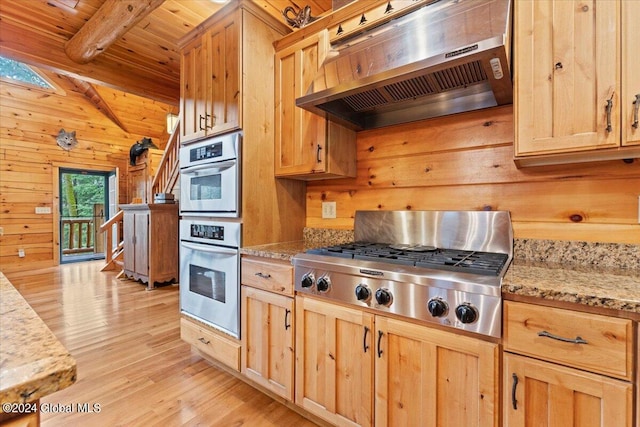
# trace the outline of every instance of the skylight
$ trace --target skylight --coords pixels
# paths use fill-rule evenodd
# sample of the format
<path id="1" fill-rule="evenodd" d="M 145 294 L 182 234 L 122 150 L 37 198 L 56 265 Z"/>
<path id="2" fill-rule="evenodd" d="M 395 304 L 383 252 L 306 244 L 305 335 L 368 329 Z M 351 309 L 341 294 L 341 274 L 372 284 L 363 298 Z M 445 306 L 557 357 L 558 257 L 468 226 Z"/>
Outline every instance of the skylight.
<path id="1" fill-rule="evenodd" d="M 30 67 L 20 62 L 0 56 L 0 76 L 6 78 L 47 89 L 56 89 Z"/>

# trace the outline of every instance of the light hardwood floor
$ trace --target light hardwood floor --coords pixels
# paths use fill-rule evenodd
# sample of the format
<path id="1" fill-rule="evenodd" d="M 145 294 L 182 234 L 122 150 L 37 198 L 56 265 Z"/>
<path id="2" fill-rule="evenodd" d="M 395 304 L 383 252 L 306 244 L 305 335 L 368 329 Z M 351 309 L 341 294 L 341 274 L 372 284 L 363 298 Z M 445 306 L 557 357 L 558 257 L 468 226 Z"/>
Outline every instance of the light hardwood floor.
<path id="1" fill-rule="evenodd" d="M 315 424 L 236 378 L 210 364 L 195 353 L 180 338 L 179 328 L 178 285 L 167 286 L 146 292 L 144 284 L 132 281 L 115 279 L 116 272 L 99 272 L 103 262 L 92 261 L 39 270 L 5 274 L 77 361 L 78 379 L 73 386 L 48 396 L 40 402 L 54 405 L 99 404 L 100 413 L 42 413 L 42 426 L 70 426 L 75 425 L 100 426 L 315 426 Z"/>

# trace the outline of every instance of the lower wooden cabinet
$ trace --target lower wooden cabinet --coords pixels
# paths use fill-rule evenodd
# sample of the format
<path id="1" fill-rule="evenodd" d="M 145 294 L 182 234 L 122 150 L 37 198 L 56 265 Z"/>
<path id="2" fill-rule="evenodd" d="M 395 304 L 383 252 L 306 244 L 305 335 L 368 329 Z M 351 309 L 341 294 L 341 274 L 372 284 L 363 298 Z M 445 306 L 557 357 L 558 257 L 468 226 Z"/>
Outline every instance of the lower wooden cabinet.
<path id="1" fill-rule="evenodd" d="M 376 315 L 375 320 L 375 426 L 466 426 L 487 427 L 499 425 L 499 345 L 478 339 Z"/>
<path id="2" fill-rule="evenodd" d="M 293 298 L 257 289 L 247 286 L 241 286 L 242 304 L 241 308 L 242 342 L 241 372 L 248 378 L 275 393 L 293 402 L 294 354 L 294 325 Z"/>
<path id="3" fill-rule="evenodd" d="M 518 355 L 504 353 L 504 390 L 505 426 L 513 427 L 526 426 L 620 427 L 632 427 L 633 388 L 631 383 Z"/>
<path id="4" fill-rule="evenodd" d="M 499 345 L 485 341 L 381 316 L 377 316 L 358 310 L 298 296 L 296 300 L 296 403 L 312 413 L 336 425 L 343 426 L 495 426 L 499 426 Z"/>
<path id="5" fill-rule="evenodd" d="M 298 296 L 296 300 L 296 383 L 295 402 L 307 411 L 324 419 L 337 426 L 372 426 L 373 355 L 373 315 L 357 310 Z"/>
<path id="6" fill-rule="evenodd" d="M 609 427 L 633 427 L 634 397 L 633 383 L 635 360 L 634 326 L 631 320 L 519 302 L 505 301 L 504 308 L 503 403 L 504 425 L 509 427 L 530 426 Z"/>

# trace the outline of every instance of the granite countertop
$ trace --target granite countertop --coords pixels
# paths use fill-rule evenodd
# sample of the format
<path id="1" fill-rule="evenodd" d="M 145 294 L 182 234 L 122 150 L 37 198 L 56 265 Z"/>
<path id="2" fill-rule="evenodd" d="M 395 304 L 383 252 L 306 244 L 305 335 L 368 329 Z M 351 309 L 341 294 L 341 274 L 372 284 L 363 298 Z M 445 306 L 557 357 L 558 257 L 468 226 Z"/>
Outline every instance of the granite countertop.
<path id="1" fill-rule="evenodd" d="M 0 271 L 0 403 L 30 403 L 73 384 L 76 380 L 76 361 L 5 276 Z"/>
<path id="2" fill-rule="evenodd" d="M 537 261 L 515 258 L 503 280 L 502 290 L 503 296 L 516 295 L 539 298 L 550 301 L 559 301 L 640 314 L 640 268 L 617 268 L 605 266 L 585 266 L 559 262 Z M 289 261 L 296 254 L 310 248 L 323 246 L 322 239 L 310 241 L 306 239 L 301 241 L 270 244 L 243 248 L 239 251 L 244 255 L 250 255 Z M 334 240 L 328 238 L 324 243 L 337 244 Z M 515 245 L 519 249 L 524 253 L 523 245 Z M 634 251 L 638 248 L 632 247 Z"/>

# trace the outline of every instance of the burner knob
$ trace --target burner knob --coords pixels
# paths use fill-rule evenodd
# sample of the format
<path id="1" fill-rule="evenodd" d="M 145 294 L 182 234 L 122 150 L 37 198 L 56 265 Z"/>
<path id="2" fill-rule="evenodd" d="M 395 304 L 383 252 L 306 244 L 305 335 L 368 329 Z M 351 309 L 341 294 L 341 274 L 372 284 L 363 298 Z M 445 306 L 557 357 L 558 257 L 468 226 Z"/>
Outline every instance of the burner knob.
<path id="1" fill-rule="evenodd" d="M 363 284 L 359 284 L 355 289 L 355 293 L 357 298 L 357 300 L 367 302 L 371 297 L 371 291 L 367 286 Z"/>
<path id="2" fill-rule="evenodd" d="M 392 296 L 391 292 L 387 289 L 383 288 L 381 288 L 376 291 L 375 296 L 376 300 L 378 304 L 388 306 L 391 304 L 392 300 Z"/>
<path id="3" fill-rule="evenodd" d="M 456 308 L 456 316 L 462 323 L 467 324 L 472 323 L 476 321 L 478 317 L 478 312 L 475 307 L 468 303 L 463 303 Z"/>
<path id="4" fill-rule="evenodd" d="M 331 283 L 329 277 L 327 276 L 323 276 L 318 279 L 317 283 L 317 287 L 318 291 L 323 292 L 327 292 L 329 289 Z"/>
<path id="5" fill-rule="evenodd" d="M 448 304 L 443 300 L 439 298 L 433 298 L 428 301 L 427 306 L 429 313 L 434 317 L 442 317 L 446 315 L 448 311 Z"/>
<path id="6" fill-rule="evenodd" d="M 313 286 L 315 279 L 312 273 L 307 273 L 305 274 L 304 274 L 301 280 L 301 286 L 304 288 L 309 288 Z"/>

